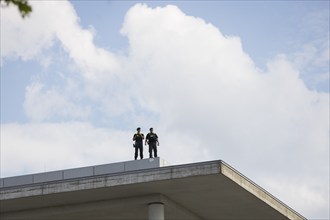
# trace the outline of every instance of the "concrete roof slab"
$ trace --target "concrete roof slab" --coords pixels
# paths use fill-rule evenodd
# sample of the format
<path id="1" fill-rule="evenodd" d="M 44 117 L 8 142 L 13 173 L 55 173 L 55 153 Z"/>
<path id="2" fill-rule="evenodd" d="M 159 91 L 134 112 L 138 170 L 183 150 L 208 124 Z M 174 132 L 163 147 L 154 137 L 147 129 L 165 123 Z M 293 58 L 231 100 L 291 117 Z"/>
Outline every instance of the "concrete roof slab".
<path id="1" fill-rule="evenodd" d="M 148 202 L 162 201 L 165 205 L 165 219 L 306 219 L 290 208 L 222 161 L 209 161 L 209 162 L 127 171 L 115 174 L 111 173 L 80 178 L 14 187 L 1 188 L 1 205 L 0 209 L 3 219 L 26 219 L 30 217 L 34 219 L 81 219 L 146 219 Z"/>

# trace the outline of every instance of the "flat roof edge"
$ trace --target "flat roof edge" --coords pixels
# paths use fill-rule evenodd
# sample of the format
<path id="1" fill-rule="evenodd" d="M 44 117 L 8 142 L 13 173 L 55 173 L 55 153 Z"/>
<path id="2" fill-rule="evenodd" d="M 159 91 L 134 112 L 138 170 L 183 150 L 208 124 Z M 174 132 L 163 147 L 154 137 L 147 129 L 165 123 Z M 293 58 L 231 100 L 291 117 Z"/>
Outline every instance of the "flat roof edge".
<path id="1" fill-rule="evenodd" d="M 175 179 L 205 175 L 220 174 L 220 161 L 213 161 L 211 162 L 206 162 L 182 165 L 174 166 L 168 166 L 136 170 L 124 172 L 99 175 L 87 176 L 69 179 L 62 179 L 54 181 L 35 183 L 10 187 L 4 187 L 0 188 L 0 201 L 3 200 L 14 199 L 26 197 L 68 192 L 101 188 L 143 183 Z"/>
<path id="2" fill-rule="evenodd" d="M 290 219 L 299 220 L 308 220 L 300 214 L 272 195 L 264 189 L 252 181 L 235 169 L 229 165 L 222 161 L 221 160 L 220 171 L 221 173 L 234 182 L 267 204 L 285 216 Z"/>
<path id="3" fill-rule="evenodd" d="M 55 183 L 73 180 L 78 179 L 86 179 L 99 177 L 112 175 L 113 176 L 136 173 L 139 172 L 146 172 L 156 170 L 162 170 L 172 168 L 178 169 L 179 168 L 196 166 L 214 164 L 219 164 L 219 174 L 220 172 L 220 168 L 221 160 L 208 161 L 185 164 L 174 165 L 170 165 L 168 162 L 161 158 L 154 158 L 152 159 L 147 159 L 131 161 L 120 162 L 98 165 L 83 167 L 74 168 L 59 170 L 37 173 L 15 176 L 0 178 L 0 191 L 5 189 L 27 187 L 34 185 L 34 186 L 38 185 Z"/>

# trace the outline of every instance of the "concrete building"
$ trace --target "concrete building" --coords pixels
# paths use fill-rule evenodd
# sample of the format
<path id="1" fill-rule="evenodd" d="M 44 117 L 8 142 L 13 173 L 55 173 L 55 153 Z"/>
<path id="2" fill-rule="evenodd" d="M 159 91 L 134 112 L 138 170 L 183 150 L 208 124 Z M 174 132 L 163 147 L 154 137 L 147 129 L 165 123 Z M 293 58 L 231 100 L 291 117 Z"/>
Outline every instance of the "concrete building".
<path id="1" fill-rule="evenodd" d="M 73 169 L 19 176 L 0 179 L 0 216 L 1 220 L 10 219 L 38 219 L 42 220 L 57 219 L 77 219 L 81 220 L 102 219 L 142 219 L 157 220 L 169 219 L 178 220 L 185 219 L 189 220 L 214 219 L 305 219 L 304 217 L 280 201 L 227 164 L 223 160 L 172 166 L 168 166 L 161 158 L 154 158 Z"/>

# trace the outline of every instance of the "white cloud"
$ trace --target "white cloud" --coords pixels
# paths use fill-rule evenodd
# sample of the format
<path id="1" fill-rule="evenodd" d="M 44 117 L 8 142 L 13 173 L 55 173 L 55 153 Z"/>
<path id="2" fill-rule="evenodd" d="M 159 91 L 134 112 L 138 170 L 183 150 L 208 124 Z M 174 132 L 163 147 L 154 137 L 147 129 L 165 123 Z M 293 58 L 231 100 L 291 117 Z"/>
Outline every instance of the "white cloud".
<path id="1" fill-rule="evenodd" d="M 330 46 L 329 37 L 330 32 L 329 29 L 329 9 L 322 9 L 324 10 L 311 11 L 301 18 L 298 31 L 299 31 L 298 35 L 302 36 L 302 40 L 295 42 L 297 49 L 297 51 L 290 56 L 290 59 L 294 64 L 300 71 L 300 76 L 305 82 L 309 88 L 316 89 L 321 91 L 325 91 L 329 92 L 329 78 L 330 74 L 329 70 L 330 54 L 329 50 Z"/>
<path id="2" fill-rule="evenodd" d="M 33 58 L 40 54 L 43 49 L 51 46 L 54 35 L 52 28 L 48 23 L 47 16 L 49 18 L 48 11 L 42 9 L 42 4 L 32 5 L 35 9 L 33 14 L 29 17 L 23 20 L 19 14 L 16 7 L 1 7 L 1 62 L 5 58 L 14 58 L 18 57 L 24 60 L 28 60 Z"/>
<path id="3" fill-rule="evenodd" d="M 90 109 L 76 104 L 70 98 L 68 94 L 64 91 L 60 92 L 60 89 L 53 88 L 49 88 L 45 89 L 45 85 L 39 82 L 35 82 L 26 88 L 26 95 L 24 105 L 24 109 L 26 114 L 31 120 L 36 121 L 42 121 L 54 118 L 61 118 L 74 120 L 77 119 L 83 119 L 87 118 L 90 113 Z"/>
<path id="4" fill-rule="evenodd" d="M 322 190 L 323 186 L 316 180 L 312 179 L 308 180 L 304 179 L 297 181 L 291 179 L 289 180 L 275 178 L 270 176 L 262 178 L 261 182 L 268 187 L 267 190 L 277 197 L 281 199 L 282 202 L 295 204 L 296 210 L 301 210 L 309 214 L 311 219 L 324 219 L 325 217 L 321 215 L 320 210 L 326 213 L 329 207 L 328 208 L 329 195 L 326 190 Z M 316 210 L 315 207 L 320 207 Z"/>
<path id="5" fill-rule="evenodd" d="M 129 41 L 129 55 L 123 58 L 94 45 L 92 32 L 79 27 L 78 18 L 69 2 L 53 2 L 47 4 L 41 3 L 51 18 L 57 9 L 61 7 L 61 14 L 56 21 L 52 19 L 50 32 L 55 35 L 74 62 L 82 71 L 83 85 L 72 83 L 80 89 L 67 89 L 67 84 L 56 87 L 49 87 L 41 82 L 35 82 L 27 88 L 25 104 L 26 112 L 31 119 L 41 121 L 54 117 L 74 120 L 101 113 L 93 108 L 85 108 L 83 103 L 76 99 L 78 91 L 82 93 L 79 97 L 85 96 L 94 102 L 102 113 L 99 118 L 103 117 L 112 122 L 117 120 L 125 127 L 131 126 L 133 130 L 120 132 L 115 130 L 98 128 L 86 123 L 46 123 L 21 125 L 15 124 L 2 125 L 2 154 L 5 172 L 15 174 L 23 169 L 23 164 L 29 164 L 31 171 L 38 171 L 38 166 L 43 162 L 32 159 L 40 150 L 46 161 L 53 161 L 62 156 L 61 160 L 69 162 L 54 164 L 51 169 L 65 168 L 74 166 L 131 159 L 131 134 L 138 125 L 145 130 L 153 126 L 160 137 L 160 155 L 174 164 L 216 159 L 223 159 L 257 182 L 262 181 L 265 187 L 279 191 L 278 195 L 283 195 L 286 190 L 296 188 L 286 199 L 287 203 L 294 208 L 298 207 L 303 214 L 314 218 L 328 216 L 326 208 L 327 202 L 324 194 L 328 193 L 329 131 L 329 94 L 309 90 L 300 78 L 300 70 L 284 55 L 280 55 L 269 63 L 265 72 L 257 69 L 252 60 L 243 50 L 240 39 L 234 36 L 224 36 L 217 27 L 207 23 L 201 19 L 186 15 L 175 6 L 169 6 L 162 8 L 150 8 L 142 4 L 137 4 L 128 11 L 121 32 Z M 297 203 L 297 199 L 315 201 L 319 200 L 318 205 L 311 208 L 309 204 Z M 263 180 L 270 172 L 277 178 Z M 30 154 L 25 154 L 25 146 L 33 149 Z M 311 178 L 319 182 L 319 186 L 309 182 Z M 16 166 L 10 161 L 21 161 Z M 28 45 L 33 45 L 36 40 L 32 40 Z M 13 48 L 17 53 L 26 54 Z M 16 139 L 18 133 L 23 138 Z M 283 187 L 273 187 L 277 183 Z M 74 154 L 73 160 L 67 160 Z M 313 47 L 305 51 L 313 51 Z M 51 40 L 44 44 L 48 46 Z M 71 76 L 67 76 L 71 82 Z"/>
<path id="6" fill-rule="evenodd" d="M 108 129 L 96 128 L 87 123 L 82 123 L 73 122 L 69 123 L 52 123 L 6 124 L 1 126 L 1 176 L 21 175 L 23 173 L 28 173 L 49 171 L 61 169 L 106 163 L 124 161 L 133 158 L 133 153 L 131 153 L 131 142 L 127 137 L 128 133 Z"/>
<path id="7" fill-rule="evenodd" d="M 80 68 L 83 74 L 89 79 L 93 79 L 102 80 L 104 75 L 111 74 L 112 71 L 116 70 L 117 66 L 116 57 L 110 52 L 98 47 L 94 45 L 93 40 L 93 30 L 87 30 L 83 29 L 79 26 L 78 19 L 79 19 L 73 7 L 69 2 L 64 2 L 66 3 L 54 1 L 53 5 L 45 4 L 49 6 L 48 10 L 52 10 L 55 16 L 61 19 L 52 19 L 54 26 L 54 30 L 58 39 L 59 39 L 63 46 L 70 56 L 74 61 Z M 54 7 L 58 8 L 60 10 L 54 10 Z"/>
<path id="8" fill-rule="evenodd" d="M 66 1 L 32 1 L 33 13 L 28 17 L 23 20 L 18 14 L 16 7 L 1 8 L 2 15 L 1 24 L 1 63 L 7 59 L 19 58 L 23 60 L 37 59 L 41 65 L 47 68 L 53 62 L 61 62 L 61 58 L 63 54 L 49 56 L 50 55 L 44 52 L 57 42 L 67 52 L 68 58 L 72 59 L 72 62 L 78 69 L 80 76 L 67 76 L 60 81 L 68 85 L 49 88 L 38 81 L 27 87 L 24 108 L 26 114 L 29 119 L 39 121 L 59 117 L 78 119 L 86 119 L 89 114 L 89 106 L 80 107 L 75 104 L 81 100 L 77 99 L 78 90 L 73 92 L 64 87 L 70 86 L 68 80 L 73 84 L 78 84 L 85 80 L 93 86 L 90 91 L 87 89 L 91 86 L 86 85 L 86 92 L 95 100 L 104 96 L 102 88 L 97 89 L 99 83 L 109 82 L 114 76 L 119 67 L 118 58 L 110 52 L 96 46 L 93 42 L 93 29 L 83 29 L 79 24 L 79 18 L 70 2 Z M 68 67 L 67 72 L 71 67 Z M 81 93 L 85 94 L 83 90 Z"/>
<path id="9" fill-rule="evenodd" d="M 70 2 L 66 1 L 30 1 L 34 11 L 30 16 L 23 20 L 17 13 L 16 7 L 1 8 L 1 12 L 5 14 L 1 18 L 1 60 L 12 57 L 17 57 L 25 60 L 35 58 L 39 56 L 43 61 L 42 52 L 44 49 L 49 47 L 53 44 L 54 40 L 58 40 L 63 48 L 74 62 L 80 69 L 82 74 L 89 80 L 102 80 L 107 77 L 118 68 L 116 58 L 112 53 L 94 45 L 93 40 L 93 30 L 87 30 L 80 27 L 79 22 L 79 18 Z"/>

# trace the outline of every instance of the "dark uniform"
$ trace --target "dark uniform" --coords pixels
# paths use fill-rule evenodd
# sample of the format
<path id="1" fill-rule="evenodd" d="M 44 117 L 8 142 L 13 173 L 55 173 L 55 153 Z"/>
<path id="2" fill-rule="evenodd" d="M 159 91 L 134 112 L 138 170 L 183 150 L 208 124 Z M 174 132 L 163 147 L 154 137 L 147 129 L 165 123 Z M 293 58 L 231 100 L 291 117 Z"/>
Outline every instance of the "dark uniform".
<path id="1" fill-rule="evenodd" d="M 135 141 L 135 143 L 133 145 L 135 149 L 135 160 L 137 159 L 138 155 L 138 151 L 140 151 L 140 158 L 143 159 L 143 143 L 144 135 L 138 131 L 140 131 L 139 127 L 138 130 L 137 128 L 138 132 L 133 136 L 133 141 Z"/>
<path id="2" fill-rule="evenodd" d="M 151 158 L 153 157 L 152 155 L 152 151 L 154 151 L 154 157 L 156 157 L 157 157 L 157 144 L 159 147 L 159 144 L 158 137 L 156 133 L 153 133 L 153 129 L 151 127 L 150 129 L 150 133 L 147 134 L 145 144 L 148 143 L 149 147 L 149 157 Z"/>

